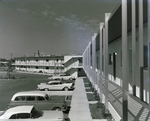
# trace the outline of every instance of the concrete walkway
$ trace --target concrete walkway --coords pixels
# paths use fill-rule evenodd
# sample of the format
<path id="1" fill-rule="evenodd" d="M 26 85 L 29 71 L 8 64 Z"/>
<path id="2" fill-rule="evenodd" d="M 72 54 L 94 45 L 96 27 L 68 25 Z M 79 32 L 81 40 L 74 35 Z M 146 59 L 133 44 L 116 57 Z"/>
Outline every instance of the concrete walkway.
<path id="1" fill-rule="evenodd" d="M 68 118 L 69 117 L 71 121 L 92 121 L 92 119 L 91 114 L 89 108 L 89 103 L 86 96 L 86 93 L 84 85 L 83 78 L 77 78 L 75 82 L 75 90 L 73 92 L 72 100 L 71 105 L 71 109 L 69 113 L 69 114 Z"/>

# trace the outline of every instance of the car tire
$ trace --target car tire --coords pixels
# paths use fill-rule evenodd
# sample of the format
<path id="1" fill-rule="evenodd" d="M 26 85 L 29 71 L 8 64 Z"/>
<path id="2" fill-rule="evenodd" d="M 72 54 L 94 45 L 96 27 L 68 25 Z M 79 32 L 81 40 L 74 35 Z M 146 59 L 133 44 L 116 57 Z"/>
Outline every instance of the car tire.
<path id="1" fill-rule="evenodd" d="M 59 107 L 54 107 L 53 110 L 57 111 L 61 111 L 61 108 Z"/>
<path id="2" fill-rule="evenodd" d="M 47 88 L 43 89 L 46 91 L 49 91 L 49 89 Z"/>
<path id="3" fill-rule="evenodd" d="M 68 87 L 66 87 L 65 86 L 64 91 L 68 91 Z"/>

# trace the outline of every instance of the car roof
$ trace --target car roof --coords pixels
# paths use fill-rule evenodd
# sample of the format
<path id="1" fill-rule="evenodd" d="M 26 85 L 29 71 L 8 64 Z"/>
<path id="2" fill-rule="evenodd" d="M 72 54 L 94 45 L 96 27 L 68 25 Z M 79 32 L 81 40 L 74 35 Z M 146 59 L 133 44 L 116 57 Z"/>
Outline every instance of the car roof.
<path id="1" fill-rule="evenodd" d="M 9 118 L 11 115 L 19 113 L 30 113 L 33 107 L 34 106 L 19 106 L 11 108 L 10 108 L 5 111 L 4 116 Z"/>
<path id="2" fill-rule="evenodd" d="M 37 91 L 22 91 L 24 92 L 19 92 L 13 95 L 12 100 L 11 98 L 12 102 L 17 96 L 45 96 L 47 94 L 45 92 Z"/>
<path id="3" fill-rule="evenodd" d="M 48 83 L 60 82 L 62 81 L 49 81 Z"/>

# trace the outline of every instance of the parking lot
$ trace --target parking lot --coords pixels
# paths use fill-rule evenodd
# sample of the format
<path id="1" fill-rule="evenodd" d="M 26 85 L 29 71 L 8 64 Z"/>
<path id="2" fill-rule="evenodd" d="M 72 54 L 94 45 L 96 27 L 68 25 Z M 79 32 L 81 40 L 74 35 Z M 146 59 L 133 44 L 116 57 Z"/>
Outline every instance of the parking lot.
<path id="1" fill-rule="evenodd" d="M 61 99 L 58 97 L 63 98 L 67 96 L 67 103 L 70 108 L 69 112 L 67 111 L 64 112 L 64 116 L 65 118 L 70 117 L 68 118 L 72 121 L 82 120 L 91 121 L 93 120 L 91 116 L 91 111 L 94 112 L 95 109 L 92 110 L 89 110 L 89 103 L 86 94 L 87 93 L 86 90 L 84 83 L 84 78 L 78 78 L 74 81 L 75 85 L 75 90 L 67 91 L 43 91 L 37 90 L 37 84 L 45 82 L 49 82 L 48 77 L 50 76 L 46 75 L 28 74 L 17 73 L 13 73 L 13 76 L 15 76 L 15 79 L 1 79 L 0 82 L 0 97 L 1 95 L 0 102 L 0 111 L 2 111 L 6 109 L 13 95 L 18 92 L 23 91 L 34 91 L 45 92 L 49 95 L 52 96 L 58 96 L 56 100 L 56 102 Z"/>
<path id="2" fill-rule="evenodd" d="M 29 74 L 17 73 L 14 72 L 14 73 L 11 74 L 16 78 L 14 79 L 0 79 L 0 111 L 5 110 L 7 108 L 10 101 L 13 95 L 18 92 L 23 91 L 32 91 L 37 90 L 37 85 L 40 83 L 47 82 L 49 81 L 48 78 L 50 76 L 46 75 Z M 49 94 L 54 95 L 63 95 L 62 91 L 47 91 Z M 71 95 L 71 94 L 68 90 L 69 95 Z M 58 99 L 59 101 L 59 98 Z"/>

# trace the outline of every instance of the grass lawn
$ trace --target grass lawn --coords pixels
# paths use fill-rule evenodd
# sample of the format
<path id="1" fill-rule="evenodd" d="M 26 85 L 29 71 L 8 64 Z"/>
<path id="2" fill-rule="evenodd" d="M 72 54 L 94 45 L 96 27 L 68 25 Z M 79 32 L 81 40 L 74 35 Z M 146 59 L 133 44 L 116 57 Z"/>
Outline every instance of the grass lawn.
<path id="1" fill-rule="evenodd" d="M 91 93 L 86 93 L 88 101 L 96 101 L 93 94 Z"/>
<path id="2" fill-rule="evenodd" d="M 99 108 L 97 108 L 97 103 L 95 104 L 89 104 L 89 108 L 91 113 L 92 119 L 103 119 L 103 115 Z"/>

